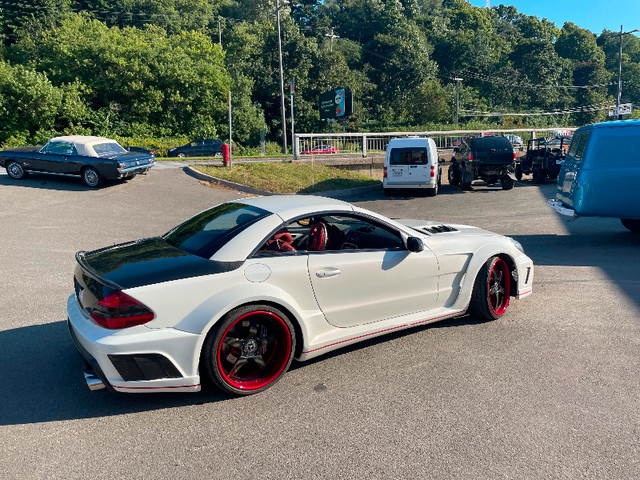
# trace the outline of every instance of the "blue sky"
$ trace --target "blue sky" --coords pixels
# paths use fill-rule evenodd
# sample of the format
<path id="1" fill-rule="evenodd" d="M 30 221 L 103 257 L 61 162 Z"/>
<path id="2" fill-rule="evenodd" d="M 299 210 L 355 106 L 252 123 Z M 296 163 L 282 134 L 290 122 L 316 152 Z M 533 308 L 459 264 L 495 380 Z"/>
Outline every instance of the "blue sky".
<path id="1" fill-rule="evenodd" d="M 492 7 L 501 4 L 512 5 L 517 8 L 518 12 L 547 19 L 555 23 L 560 29 L 566 21 L 570 21 L 583 28 L 590 30 L 599 35 L 605 28 L 618 32 L 622 24 L 625 31 L 640 29 L 640 0 L 490 0 Z M 470 0 L 470 3 L 476 6 L 485 6 L 485 0 Z"/>

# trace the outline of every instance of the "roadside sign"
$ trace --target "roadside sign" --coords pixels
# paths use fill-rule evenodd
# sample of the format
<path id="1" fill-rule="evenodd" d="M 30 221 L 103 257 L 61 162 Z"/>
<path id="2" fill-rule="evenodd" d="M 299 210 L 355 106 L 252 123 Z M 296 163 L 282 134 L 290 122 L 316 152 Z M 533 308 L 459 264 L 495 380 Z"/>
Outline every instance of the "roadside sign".
<path id="1" fill-rule="evenodd" d="M 333 119 L 347 117 L 353 113 L 353 107 L 352 92 L 350 88 L 340 88 L 320 94 L 319 103 L 320 119 Z"/>
<path id="2" fill-rule="evenodd" d="M 629 103 L 625 104 L 621 104 L 618 106 L 610 106 L 609 109 L 608 115 L 610 116 L 625 115 L 630 115 L 633 111 L 633 105 L 632 103 Z"/>
<path id="3" fill-rule="evenodd" d="M 631 103 L 626 103 L 628 104 L 623 104 L 619 105 L 618 110 L 618 115 L 628 115 L 632 113 L 633 109 L 633 104 Z"/>

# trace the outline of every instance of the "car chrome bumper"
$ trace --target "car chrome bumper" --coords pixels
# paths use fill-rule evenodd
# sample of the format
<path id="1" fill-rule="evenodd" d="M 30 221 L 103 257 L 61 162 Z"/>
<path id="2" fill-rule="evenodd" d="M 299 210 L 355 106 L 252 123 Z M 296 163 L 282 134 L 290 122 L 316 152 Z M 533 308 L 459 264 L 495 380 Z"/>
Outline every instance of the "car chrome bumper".
<path id="1" fill-rule="evenodd" d="M 564 206 L 561 202 L 555 199 L 549 199 L 547 202 L 548 205 L 557 212 L 565 216 L 575 217 L 576 215 L 575 210 Z"/>
<path id="2" fill-rule="evenodd" d="M 122 168 L 118 167 L 118 172 L 121 176 L 125 176 L 133 174 L 139 174 L 146 173 L 149 169 L 155 165 L 155 162 L 144 165 L 139 165 L 133 166 L 126 168 Z"/>

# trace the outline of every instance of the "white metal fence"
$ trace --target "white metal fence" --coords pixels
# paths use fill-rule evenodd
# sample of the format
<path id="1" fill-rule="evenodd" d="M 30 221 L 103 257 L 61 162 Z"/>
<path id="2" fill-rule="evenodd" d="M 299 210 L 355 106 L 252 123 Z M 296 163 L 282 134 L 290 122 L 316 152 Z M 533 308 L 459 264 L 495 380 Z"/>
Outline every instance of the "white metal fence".
<path id="1" fill-rule="evenodd" d="M 461 138 L 466 136 L 489 135 L 493 134 L 504 135 L 515 135 L 521 137 L 525 146 L 529 139 L 552 135 L 569 134 L 578 127 L 555 127 L 544 129 L 523 129 L 471 130 L 444 131 L 404 132 L 352 133 L 295 134 L 294 146 L 294 158 L 302 158 L 314 155 L 351 154 L 358 154 L 365 157 L 371 153 L 380 153 L 384 152 L 389 141 L 394 138 L 421 137 L 430 137 L 434 139 L 438 148 L 443 149 L 452 148 L 457 145 Z M 327 146 L 331 148 L 321 148 Z"/>

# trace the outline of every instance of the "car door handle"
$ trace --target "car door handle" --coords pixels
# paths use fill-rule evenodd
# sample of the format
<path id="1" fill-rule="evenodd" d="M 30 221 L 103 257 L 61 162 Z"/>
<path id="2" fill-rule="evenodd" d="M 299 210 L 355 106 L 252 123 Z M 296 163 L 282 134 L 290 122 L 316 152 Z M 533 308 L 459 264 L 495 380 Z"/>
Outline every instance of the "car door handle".
<path id="1" fill-rule="evenodd" d="M 327 269 L 323 269 L 316 272 L 316 276 L 319 278 L 328 278 L 336 276 L 342 273 L 341 272 L 340 270 L 336 268 L 325 268 Z"/>

